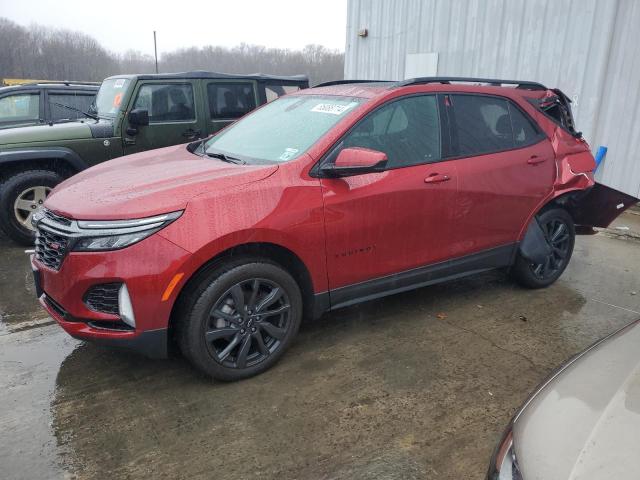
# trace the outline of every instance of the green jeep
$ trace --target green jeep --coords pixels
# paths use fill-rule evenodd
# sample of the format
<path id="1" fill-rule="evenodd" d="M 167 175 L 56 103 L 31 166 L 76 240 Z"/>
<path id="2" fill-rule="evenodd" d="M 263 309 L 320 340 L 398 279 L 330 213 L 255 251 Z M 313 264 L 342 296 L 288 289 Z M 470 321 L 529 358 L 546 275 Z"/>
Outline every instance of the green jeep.
<path id="1" fill-rule="evenodd" d="M 0 227 L 12 240 L 27 245 L 33 243 L 34 233 L 30 218 L 40 207 L 48 194 L 58 183 L 84 169 L 103 161 L 138 152 L 188 142 L 211 135 L 251 110 L 282 95 L 308 87 L 308 79 L 304 76 L 233 75 L 205 72 L 167 74 L 120 75 L 107 78 L 100 87 L 95 102 L 81 120 L 71 122 L 0 130 Z"/>

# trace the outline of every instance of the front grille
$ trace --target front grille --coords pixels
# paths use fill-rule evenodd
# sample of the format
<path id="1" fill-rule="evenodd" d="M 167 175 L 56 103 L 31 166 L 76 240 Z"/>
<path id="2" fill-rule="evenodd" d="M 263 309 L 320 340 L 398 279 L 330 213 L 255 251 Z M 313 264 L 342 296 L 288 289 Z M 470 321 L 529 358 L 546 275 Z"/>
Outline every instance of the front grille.
<path id="1" fill-rule="evenodd" d="M 117 315 L 119 311 L 118 295 L 122 283 L 106 283 L 91 287 L 84 295 L 84 301 L 88 308 L 95 311 L 105 313 Z"/>
<path id="2" fill-rule="evenodd" d="M 55 233 L 38 225 L 35 243 L 35 253 L 38 260 L 46 266 L 55 270 L 59 269 L 67 253 L 69 245 L 69 237 L 61 233 Z"/>

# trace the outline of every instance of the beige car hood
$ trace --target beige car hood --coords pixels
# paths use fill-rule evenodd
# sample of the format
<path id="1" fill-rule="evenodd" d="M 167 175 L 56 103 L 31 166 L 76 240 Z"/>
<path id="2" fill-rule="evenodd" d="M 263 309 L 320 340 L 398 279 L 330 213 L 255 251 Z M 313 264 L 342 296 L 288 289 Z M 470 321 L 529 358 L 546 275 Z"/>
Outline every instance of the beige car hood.
<path id="1" fill-rule="evenodd" d="M 640 323 L 634 323 L 589 350 L 570 364 L 538 392 L 525 406 L 514 422 L 513 433 L 515 452 L 524 480 L 565 480 L 622 479 L 639 478 L 640 472 Z"/>

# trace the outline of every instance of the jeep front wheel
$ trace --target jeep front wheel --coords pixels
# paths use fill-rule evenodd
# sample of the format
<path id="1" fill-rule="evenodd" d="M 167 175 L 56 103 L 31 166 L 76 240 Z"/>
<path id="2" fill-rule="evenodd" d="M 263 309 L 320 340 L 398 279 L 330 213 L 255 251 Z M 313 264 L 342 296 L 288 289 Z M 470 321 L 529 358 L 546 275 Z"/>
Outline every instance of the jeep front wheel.
<path id="1" fill-rule="evenodd" d="M 0 185 L 0 227 L 10 239 L 24 245 L 32 245 L 35 237 L 35 232 L 30 220 L 34 213 L 41 209 L 46 197 L 57 184 L 64 179 L 57 173 L 45 170 L 30 170 L 12 176 Z"/>

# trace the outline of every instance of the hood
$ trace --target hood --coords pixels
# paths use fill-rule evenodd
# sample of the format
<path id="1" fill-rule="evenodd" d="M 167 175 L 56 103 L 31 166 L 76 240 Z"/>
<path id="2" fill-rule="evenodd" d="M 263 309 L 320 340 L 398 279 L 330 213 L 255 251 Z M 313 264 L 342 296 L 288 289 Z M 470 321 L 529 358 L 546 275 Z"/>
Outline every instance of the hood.
<path id="1" fill-rule="evenodd" d="M 638 435 L 640 425 L 640 321 L 636 321 L 608 339 L 596 345 L 570 364 L 539 391 L 529 402 L 515 420 L 513 428 L 514 447 L 523 478 L 527 480 L 543 479 L 548 480 L 585 480 L 607 478 L 636 478 L 640 467 L 640 458 L 638 454 Z"/>
<path id="2" fill-rule="evenodd" d="M 194 155 L 187 150 L 185 144 L 140 153 L 105 162 L 82 172 L 59 184 L 46 200 L 45 207 L 59 214 L 78 219 L 98 220 L 139 218 L 184 209 L 190 199 L 206 191 L 219 190 L 257 181 L 269 176 L 277 170 L 277 165 L 239 165 L 226 163 L 216 159 Z"/>
<path id="3" fill-rule="evenodd" d="M 91 130 L 88 124 L 80 121 L 73 122 L 22 127 L 12 128 L 0 130 L 0 147 L 9 147 L 17 144 L 21 144 L 38 142 L 61 141 L 92 138 Z"/>

